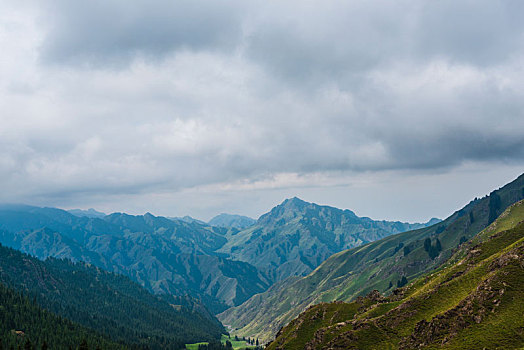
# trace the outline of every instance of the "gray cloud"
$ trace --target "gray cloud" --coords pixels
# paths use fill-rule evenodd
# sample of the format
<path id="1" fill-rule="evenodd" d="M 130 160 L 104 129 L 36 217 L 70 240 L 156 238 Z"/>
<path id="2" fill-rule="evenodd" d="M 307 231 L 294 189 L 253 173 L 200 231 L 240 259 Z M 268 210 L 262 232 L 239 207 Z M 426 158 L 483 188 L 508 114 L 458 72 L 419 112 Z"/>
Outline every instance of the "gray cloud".
<path id="1" fill-rule="evenodd" d="M 433 56 L 447 56 L 459 62 L 482 66 L 497 65 L 511 58 L 512 54 L 518 52 L 522 53 L 523 43 L 522 33 L 524 26 L 520 17 L 524 11 L 524 3 L 517 1 L 475 1 L 469 0 L 458 3 L 453 1 L 431 2 L 426 2 L 420 12 L 420 16 L 417 21 L 417 29 L 414 33 L 416 38 L 415 53 Z"/>
<path id="2" fill-rule="evenodd" d="M 45 63 L 60 64 L 76 64 L 124 66 L 137 55 L 144 55 L 151 59 L 158 59 L 176 50 L 185 49 L 232 49 L 241 37 L 241 17 L 245 4 L 241 1 L 220 2 L 203 0 L 197 1 L 184 0 L 175 2 L 162 0 L 150 1 L 101 1 L 75 2 L 63 0 L 56 0 L 44 6 L 45 16 L 44 21 L 48 29 L 42 48 L 42 57 Z"/>
<path id="3" fill-rule="evenodd" d="M 371 174 L 411 171 L 427 179 L 428 173 L 454 173 L 474 162 L 479 167 L 518 167 L 524 159 L 524 42 L 523 5 L 516 1 L 468 1 L 457 4 L 451 1 L 380 1 L 324 2 L 320 8 L 316 2 L 198 1 L 176 2 L 115 1 L 30 3 L 6 2 L 0 10 L 0 44 L 3 48 L 0 71 L 0 137 L 0 189 L 5 200 L 76 202 L 82 197 L 138 208 L 133 202 L 153 194 L 168 207 L 169 198 L 188 198 L 188 193 L 208 192 L 187 206 L 198 207 L 203 199 L 228 207 L 217 197 L 239 186 L 251 193 L 279 188 L 279 192 L 351 184 L 353 178 Z M 238 194 L 227 197 L 234 201 Z"/>

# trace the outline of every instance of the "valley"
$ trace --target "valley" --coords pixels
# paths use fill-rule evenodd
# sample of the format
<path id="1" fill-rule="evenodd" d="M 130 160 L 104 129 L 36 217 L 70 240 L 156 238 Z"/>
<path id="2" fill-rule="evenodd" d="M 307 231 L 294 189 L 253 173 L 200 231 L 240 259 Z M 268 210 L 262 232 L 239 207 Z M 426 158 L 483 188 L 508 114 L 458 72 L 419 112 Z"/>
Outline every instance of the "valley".
<path id="1" fill-rule="evenodd" d="M 62 317 L 84 331 L 90 344 L 112 342 L 122 347 L 210 349 L 231 346 L 234 350 L 258 345 L 246 343 L 243 339 L 256 339 L 260 345 L 269 344 L 269 349 L 337 348 L 375 348 L 365 337 L 379 337 L 384 341 L 377 346 L 408 348 L 429 342 L 419 337 L 427 333 L 423 319 L 455 316 L 442 313 L 442 308 L 407 320 L 405 316 L 397 316 L 399 328 L 388 319 L 398 310 L 409 308 L 417 299 L 417 311 L 427 308 L 419 305 L 429 295 L 437 301 L 441 292 L 449 294 L 442 280 L 466 279 L 469 286 L 443 306 L 446 310 L 483 296 L 472 295 L 470 290 L 483 283 L 484 272 L 495 259 L 503 259 L 519 240 L 524 193 L 524 175 L 482 198 L 476 198 L 444 220 L 432 219 L 426 223 L 412 224 L 359 217 L 351 211 L 305 202 L 295 197 L 286 200 L 256 220 L 234 215 L 222 214 L 208 223 L 191 218 L 168 218 L 152 215 L 104 214 L 94 210 L 69 212 L 60 209 L 8 204 L 0 206 L 0 280 L 8 289 L 5 293 L 21 292 L 33 299 L 31 306 Z M 461 269 L 471 263 L 462 262 L 478 246 L 487 247 L 501 239 L 506 243 L 484 258 L 470 279 Z M 430 337 L 431 343 L 446 335 L 451 345 L 454 341 L 442 330 Z M 465 324 L 454 332 L 468 334 L 470 328 Z M 42 343 L 46 338 L 41 335 L 30 338 L 36 343 Z M 18 341 L 6 333 L 10 345 Z M 492 276 L 504 276 L 506 272 L 496 273 Z M 228 324 L 229 334 L 222 324 Z"/>
<path id="2" fill-rule="evenodd" d="M 506 0 L 304 1 L 184 0 L 25 1 L 1 0 L 0 11 L 0 350 L 455 350 L 524 350 L 524 1 Z"/>

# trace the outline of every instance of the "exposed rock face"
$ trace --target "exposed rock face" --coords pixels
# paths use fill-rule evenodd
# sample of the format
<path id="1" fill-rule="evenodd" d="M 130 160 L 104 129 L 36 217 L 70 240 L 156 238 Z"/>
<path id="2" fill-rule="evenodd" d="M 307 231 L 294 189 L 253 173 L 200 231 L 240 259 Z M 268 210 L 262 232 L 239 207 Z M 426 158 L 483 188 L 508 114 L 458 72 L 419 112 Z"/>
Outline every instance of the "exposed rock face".
<path id="1" fill-rule="evenodd" d="M 306 202 L 296 198 L 286 199 L 282 204 L 275 207 L 268 213 L 261 216 L 255 224 L 248 228 L 239 232 L 233 230 L 227 234 L 228 241 L 219 251 L 235 259 L 250 263 L 263 271 L 275 281 L 281 281 L 290 276 L 302 276 L 311 272 L 330 256 L 345 249 L 358 246 L 399 232 L 426 227 L 440 221 L 435 219 L 423 224 L 413 224 L 398 222 L 378 221 L 365 217 L 359 217 L 351 211 Z"/>

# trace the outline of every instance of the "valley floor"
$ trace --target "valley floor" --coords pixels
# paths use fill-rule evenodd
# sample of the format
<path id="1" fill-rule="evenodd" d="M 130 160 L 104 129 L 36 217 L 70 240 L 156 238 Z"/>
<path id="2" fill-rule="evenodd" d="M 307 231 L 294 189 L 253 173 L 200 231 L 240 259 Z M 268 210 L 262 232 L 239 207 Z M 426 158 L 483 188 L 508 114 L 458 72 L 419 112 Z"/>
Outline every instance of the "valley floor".
<path id="1" fill-rule="evenodd" d="M 234 350 L 255 349 L 257 345 L 248 345 L 246 341 L 242 340 L 235 340 L 235 338 L 227 335 L 222 335 L 221 339 L 221 343 L 225 345 L 227 341 L 230 341 Z M 205 342 L 198 342 L 200 343 L 186 344 L 186 349 L 189 350 L 198 350 L 199 345 L 206 345 L 209 343 Z"/>

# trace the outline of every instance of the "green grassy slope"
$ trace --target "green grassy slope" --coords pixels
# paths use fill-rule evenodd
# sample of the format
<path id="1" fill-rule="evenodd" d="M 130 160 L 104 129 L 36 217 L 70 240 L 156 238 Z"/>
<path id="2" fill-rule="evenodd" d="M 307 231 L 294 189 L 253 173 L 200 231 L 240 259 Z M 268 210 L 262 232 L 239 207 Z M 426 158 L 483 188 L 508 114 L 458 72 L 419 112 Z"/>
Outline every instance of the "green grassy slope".
<path id="1" fill-rule="evenodd" d="M 398 289 L 388 297 L 382 297 L 378 291 L 371 292 L 365 299 L 361 297 L 350 303 L 324 303 L 311 307 L 281 330 L 268 349 L 411 349 L 415 348 L 434 349 L 511 349 L 524 347 L 524 320 L 522 316 L 524 309 L 524 202 L 519 202 L 511 207 L 495 222 L 470 242 L 463 244 L 448 262 L 432 273 L 419 278 L 404 288 Z"/>
<path id="2" fill-rule="evenodd" d="M 470 239 L 490 224 L 492 220 L 503 212 L 505 208 L 523 198 L 524 174 L 511 183 L 483 198 L 474 200 L 442 222 L 430 227 L 389 236 L 378 241 L 338 253 L 329 258 L 310 274 L 303 278 L 285 281 L 263 293 L 253 297 L 240 306 L 230 309 L 218 316 L 223 323 L 238 329 L 237 333 L 242 336 L 258 337 L 265 341 L 271 340 L 278 330 L 297 316 L 309 306 L 323 302 L 329 302 L 337 300 L 350 301 L 375 289 L 388 295 L 404 277 L 410 281 L 442 265 L 457 249 L 460 243 Z M 437 245 L 437 238 L 442 248 L 434 257 L 424 248 L 424 241 L 429 238 L 433 248 Z"/>

